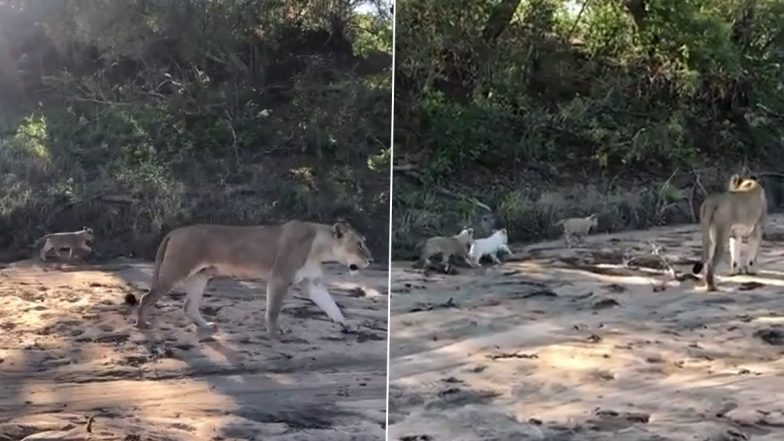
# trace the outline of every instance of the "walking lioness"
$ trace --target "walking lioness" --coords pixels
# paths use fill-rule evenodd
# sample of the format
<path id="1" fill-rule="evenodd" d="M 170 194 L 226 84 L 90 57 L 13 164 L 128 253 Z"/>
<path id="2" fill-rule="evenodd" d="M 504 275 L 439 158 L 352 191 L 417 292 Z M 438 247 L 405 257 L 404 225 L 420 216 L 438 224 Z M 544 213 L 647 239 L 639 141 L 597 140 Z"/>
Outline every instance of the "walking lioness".
<path id="1" fill-rule="evenodd" d="M 333 261 L 346 265 L 352 274 L 362 268 L 366 268 L 373 260 L 364 237 L 348 224 L 340 222 L 330 225 L 296 221 L 290 221 L 282 225 L 236 226 L 199 224 L 174 229 L 164 237 L 157 251 L 151 288 L 140 300 L 137 315 L 137 328 L 149 327 L 146 317 L 151 307 L 179 281 L 184 281 L 186 293 L 184 308 L 186 314 L 199 328 L 215 330 L 215 324 L 204 321 L 198 309 L 207 283 L 214 276 L 263 279 L 267 282 L 266 323 L 268 335 L 275 337 L 278 331 L 278 318 L 284 298 L 290 286 L 297 285 L 334 321 L 345 325 L 344 317 L 322 282 L 322 263 Z"/>
<path id="2" fill-rule="evenodd" d="M 731 273 L 735 275 L 739 272 L 751 274 L 756 270 L 756 261 L 767 215 L 767 203 L 764 190 L 756 178 L 733 175 L 729 183 L 727 192 L 709 196 L 702 204 L 700 210 L 700 228 L 702 235 L 702 253 L 701 262 L 694 265 L 693 273 L 698 274 L 705 268 L 705 284 L 708 291 L 716 290 L 714 278 L 715 269 L 721 261 L 727 241 L 729 243 L 731 262 Z M 749 248 L 746 261 L 741 264 L 741 246 L 743 237 L 749 238 Z"/>

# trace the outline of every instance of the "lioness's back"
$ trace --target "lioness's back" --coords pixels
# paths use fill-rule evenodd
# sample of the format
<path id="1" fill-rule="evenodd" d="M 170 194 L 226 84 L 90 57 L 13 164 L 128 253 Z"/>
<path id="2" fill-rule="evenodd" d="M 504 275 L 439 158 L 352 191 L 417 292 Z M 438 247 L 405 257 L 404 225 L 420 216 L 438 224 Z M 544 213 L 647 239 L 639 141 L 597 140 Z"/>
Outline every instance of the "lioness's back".
<path id="1" fill-rule="evenodd" d="M 166 271 L 170 268 L 176 268 L 176 272 L 188 271 L 200 266 L 220 266 L 231 272 L 246 273 L 242 268 L 265 270 L 272 265 L 284 227 L 280 225 L 248 226 L 196 224 L 175 229 L 168 233 L 161 246 L 165 247 L 163 253 L 162 270 Z"/>

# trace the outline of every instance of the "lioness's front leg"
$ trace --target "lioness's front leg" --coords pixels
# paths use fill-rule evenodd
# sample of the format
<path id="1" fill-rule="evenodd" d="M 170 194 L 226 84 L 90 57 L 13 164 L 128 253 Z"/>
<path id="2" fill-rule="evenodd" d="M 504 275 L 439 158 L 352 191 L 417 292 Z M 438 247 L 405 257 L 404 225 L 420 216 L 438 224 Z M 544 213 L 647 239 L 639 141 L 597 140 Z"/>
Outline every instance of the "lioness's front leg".
<path id="1" fill-rule="evenodd" d="M 309 279 L 304 282 L 304 288 L 311 300 L 334 321 L 344 326 L 346 326 L 344 317 L 340 309 L 320 279 L 311 280 Z"/>
<path id="2" fill-rule="evenodd" d="M 502 263 L 500 259 L 497 257 L 496 253 L 492 253 L 491 252 L 490 257 L 493 263 L 497 264 L 501 264 Z"/>
<path id="3" fill-rule="evenodd" d="M 196 274 L 186 280 L 184 284 L 186 292 L 186 296 L 184 304 L 184 310 L 186 314 L 198 328 L 215 331 L 218 327 L 212 322 L 206 322 L 200 313 L 199 308 L 206 286 L 211 278 L 208 275 Z"/>

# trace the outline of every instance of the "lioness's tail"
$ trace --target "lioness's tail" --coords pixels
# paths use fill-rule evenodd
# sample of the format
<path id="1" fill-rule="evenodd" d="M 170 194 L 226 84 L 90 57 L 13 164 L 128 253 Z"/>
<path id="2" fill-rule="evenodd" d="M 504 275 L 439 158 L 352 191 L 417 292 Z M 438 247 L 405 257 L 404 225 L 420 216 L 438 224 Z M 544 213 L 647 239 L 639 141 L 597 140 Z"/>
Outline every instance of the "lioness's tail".
<path id="1" fill-rule="evenodd" d="M 724 228 L 718 222 L 712 227 L 713 218 L 719 205 L 709 200 L 704 203 L 701 207 L 700 214 L 700 222 L 702 234 L 702 252 L 700 262 L 694 264 L 692 271 L 695 275 L 701 273 L 705 265 L 710 262 L 712 268 L 715 268 L 720 262 L 724 252 L 725 245 L 722 239 L 724 236 L 722 229 Z"/>
<path id="2" fill-rule="evenodd" d="M 562 219 L 558 221 L 553 225 L 555 226 L 559 226 L 563 224 L 566 220 L 567 219 Z"/>
<path id="3" fill-rule="evenodd" d="M 162 240 L 156 252 L 154 267 L 153 277 L 151 281 L 151 287 L 156 286 L 159 276 L 160 267 L 162 263 L 170 236 L 168 233 Z M 138 301 L 133 293 L 127 293 L 125 299 L 126 303 L 131 305 L 135 305 Z"/>

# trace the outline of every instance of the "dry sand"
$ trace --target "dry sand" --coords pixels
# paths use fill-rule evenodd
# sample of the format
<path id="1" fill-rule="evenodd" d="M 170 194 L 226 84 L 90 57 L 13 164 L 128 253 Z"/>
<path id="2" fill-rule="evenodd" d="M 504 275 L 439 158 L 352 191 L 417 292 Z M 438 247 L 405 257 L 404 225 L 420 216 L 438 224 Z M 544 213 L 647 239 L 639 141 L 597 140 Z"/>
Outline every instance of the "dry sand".
<path id="1" fill-rule="evenodd" d="M 265 292 L 263 283 L 226 280 L 212 281 L 202 304 L 202 313 L 221 327 L 212 340 L 198 334 L 181 309 L 184 295 L 180 287 L 158 302 L 152 330 L 144 334 L 134 328 L 135 310 L 122 303 L 126 292 L 142 293 L 150 279 L 151 263 L 124 261 L 102 266 L 47 264 L 20 261 L 0 271 L 0 441 L 11 440 L 263 440 L 384 440 L 386 397 L 387 271 L 382 268 L 369 269 L 352 279 L 344 268 L 328 267 L 326 273 L 331 292 L 353 326 L 359 325 L 358 332 L 346 334 L 295 288 L 287 297 L 280 324 L 292 331 L 277 342 L 267 338 L 264 328 Z"/>
<path id="2" fill-rule="evenodd" d="M 779 227 L 784 218 L 777 216 L 769 220 L 758 275 L 729 277 L 726 262 L 719 270 L 719 292 L 706 293 L 699 282 L 689 279 L 679 282 L 654 269 L 659 261 L 651 257 L 649 239 L 665 247 L 663 253 L 678 272 L 689 273 L 700 252 L 696 225 L 622 234 L 589 236 L 583 246 L 568 251 L 561 241 L 514 248 L 515 257 L 498 267 L 487 264 L 479 270 L 461 268 L 458 275 L 427 274 L 411 268 L 410 262 L 398 262 L 392 267 L 392 295 L 389 440 L 422 441 L 486 440 L 633 441 L 739 440 L 781 441 L 784 435 L 784 235 Z M 623 265 L 624 254 L 643 257 L 637 269 Z"/>

